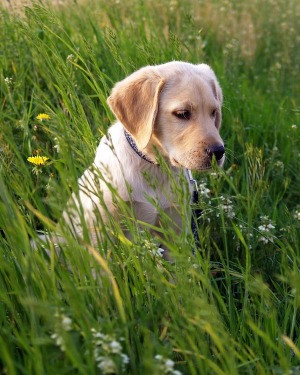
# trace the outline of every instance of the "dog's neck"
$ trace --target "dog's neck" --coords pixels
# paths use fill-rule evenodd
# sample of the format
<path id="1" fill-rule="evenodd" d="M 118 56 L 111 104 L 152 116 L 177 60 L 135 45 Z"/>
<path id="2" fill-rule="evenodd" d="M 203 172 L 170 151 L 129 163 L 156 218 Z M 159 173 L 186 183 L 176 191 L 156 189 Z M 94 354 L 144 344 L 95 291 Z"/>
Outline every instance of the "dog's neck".
<path id="1" fill-rule="evenodd" d="M 128 143 L 138 156 L 139 156 L 144 160 L 154 165 L 158 165 L 158 163 L 157 162 L 152 160 L 145 154 L 140 151 L 137 146 L 134 140 L 131 135 L 127 132 L 125 128 L 124 129 L 124 134 L 126 139 Z"/>

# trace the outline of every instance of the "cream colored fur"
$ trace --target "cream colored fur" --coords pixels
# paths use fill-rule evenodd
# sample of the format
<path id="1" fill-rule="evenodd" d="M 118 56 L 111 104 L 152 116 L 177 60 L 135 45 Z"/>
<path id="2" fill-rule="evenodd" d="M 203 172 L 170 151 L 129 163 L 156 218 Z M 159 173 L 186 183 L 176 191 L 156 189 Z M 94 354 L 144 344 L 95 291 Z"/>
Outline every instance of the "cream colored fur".
<path id="1" fill-rule="evenodd" d="M 106 217 L 106 209 L 118 220 L 118 207 L 114 203 L 109 184 L 116 189 L 121 198 L 132 205 L 137 219 L 155 225 L 159 224 L 158 212 L 147 197 L 155 197 L 163 210 L 167 212 L 180 227 L 180 221 L 176 212 L 176 203 L 178 198 L 172 192 L 169 178 L 162 172 L 159 165 L 150 164 L 135 153 L 124 136 L 124 128 L 131 134 L 140 150 L 156 163 L 155 148 L 159 151 L 173 170 L 175 177 L 179 174 L 180 168 L 196 170 L 210 169 L 211 158 L 206 151 L 212 145 L 224 145 L 219 133 L 221 121 L 222 92 L 215 75 L 209 66 L 205 64 L 195 65 L 183 62 L 171 62 L 161 65 L 144 67 L 118 83 L 113 89 L 108 101 L 109 106 L 117 118 L 117 122 L 109 128 L 108 135 L 102 138 L 96 152 L 95 160 L 91 168 L 87 169 L 79 180 L 79 199 L 73 194 L 63 214 L 63 219 L 78 234 L 82 232 L 79 212 L 81 207 L 87 224 L 94 238 L 98 227 L 95 212 L 99 212 L 105 223 Z M 151 176 L 153 181 L 159 181 L 159 186 L 153 190 L 142 175 L 146 171 Z M 191 116 L 189 120 L 179 118 L 175 115 L 185 110 L 190 111 Z M 221 166 L 224 161 L 224 156 L 219 162 Z M 131 194 L 127 189 L 131 186 Z M 104 201 L 106 208 L 102 208 Z"/>

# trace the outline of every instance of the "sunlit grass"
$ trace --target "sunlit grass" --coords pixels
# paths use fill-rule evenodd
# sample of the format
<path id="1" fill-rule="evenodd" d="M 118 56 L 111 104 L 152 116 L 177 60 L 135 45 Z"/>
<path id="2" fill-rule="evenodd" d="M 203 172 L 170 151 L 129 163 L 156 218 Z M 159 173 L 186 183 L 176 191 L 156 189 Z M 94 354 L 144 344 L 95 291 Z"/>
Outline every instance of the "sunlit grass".
<path id="1" fill-rule="evenodd" d="M 300 300 L 299 251 L 300 208 L 299 115 L 299 2 L 274 0 L 237 2 L 224 0 L 203 2 L 189 1 L 116 1 L 112 3 L 85 0 L 50 6 L 34 5 L 16 13 L 2 9 L 0 21 L 0 172 L 0 323 L 0 362 L 5 374 L 99 373 L 192 374 L 287 374 L 300 372 L 299 311 Z M 125 238 L 119 224 L 112 220 L 105 226 L 101 222 L 103 237 L 96 248 L 90 245 L 87 232 L 81 242 L 74 239 L 62 222 L 61 229 L 66 240 L 60 252 L 48 240 L 36 235 L 54 230 L 71 192 L 77 190 L 77 179 L 92 161 L 97 144 L 113 120 L 105 100 L 113 84 L 141 66 L 175 60 L 209 63 L 216 71 L 224 93 L 222 138 L 226 141 L 227 159 L 223 170 L 215 170 L 210 174 L 197 174 L 201 193 L 200 206 L 203 211 L 199 224 L 200 249 L 193 256 L 194 240 L 191 232 L 178 237 L 169 229 L 168 218 L 164 217 L 161 238 L 173 252 L 174 262 L 169 264 L 159 256 L 160 239 L 150 236 L 147 225 L 135 223 L 126 204 L 119 203 L 124 218 L 121 224 L 131 233 L 132 242 Z M 174 186 L 178 194 L 182 216 L 186 213 L 183 187 Z"/>

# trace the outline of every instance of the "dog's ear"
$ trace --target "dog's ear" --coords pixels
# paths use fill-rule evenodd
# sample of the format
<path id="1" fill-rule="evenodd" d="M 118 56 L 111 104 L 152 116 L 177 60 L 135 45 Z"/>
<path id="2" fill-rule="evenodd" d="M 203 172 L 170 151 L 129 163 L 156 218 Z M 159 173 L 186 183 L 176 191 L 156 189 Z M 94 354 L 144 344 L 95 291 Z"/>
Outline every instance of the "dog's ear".
<path id="1" fill-rule="evenodd" d="M 222 114 L 221 109 L 223 102 L 223 96 L 221 88 L 219 83 L 213 70 L 206 64 L 200 64 L 198 65 L 197 66 L 199 71 L 203 79 L 211 86 L 213 93 L 219 104 L 219 107 L 217 111 L 216 118 L 216 127 L 219 129 L 221 125 Z"/>
<path id="2" fill-rule="evenodd" d="M 153 131 L 158 108 L 159 95 L 164 83 L 163 79 L 158 75 L 152 67 L 145 67 L 132 74 L 128 77 L 116 84 L 107 100 L 110 108 L 117 118 L 124 126 L 128 132 L 132 135 L 139 149 L 141 150 L 145 148 L 149 142 Z"/>

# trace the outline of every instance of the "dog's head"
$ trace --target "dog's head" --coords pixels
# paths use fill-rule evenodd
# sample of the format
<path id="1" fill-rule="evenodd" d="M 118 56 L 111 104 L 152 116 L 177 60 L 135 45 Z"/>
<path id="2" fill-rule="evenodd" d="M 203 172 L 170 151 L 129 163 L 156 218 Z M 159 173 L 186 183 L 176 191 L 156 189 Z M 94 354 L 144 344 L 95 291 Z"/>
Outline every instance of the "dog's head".
<path id="1" fill-rule="evenodd" d="M 108 104 L 113 112 L 126 129 L 134 138 L 139 149 L 146 154 L 153 155 L 153 146 L 157 147 L 162 154 L 176 167 L 183 167 L 194 170 L 210 169 L 213 156 L 216 158 L 218 165 L 223 165 L 225 157 L 224 145 L 219 133 L 221 122 L 222 92 L 215 75 L 211 68 L 205 64 L 195 65 L 182 62 L 171 62 L 166 64 L 145 67 L 132 74 L 121 82 L 117 83 L 108 99 Z"/>

